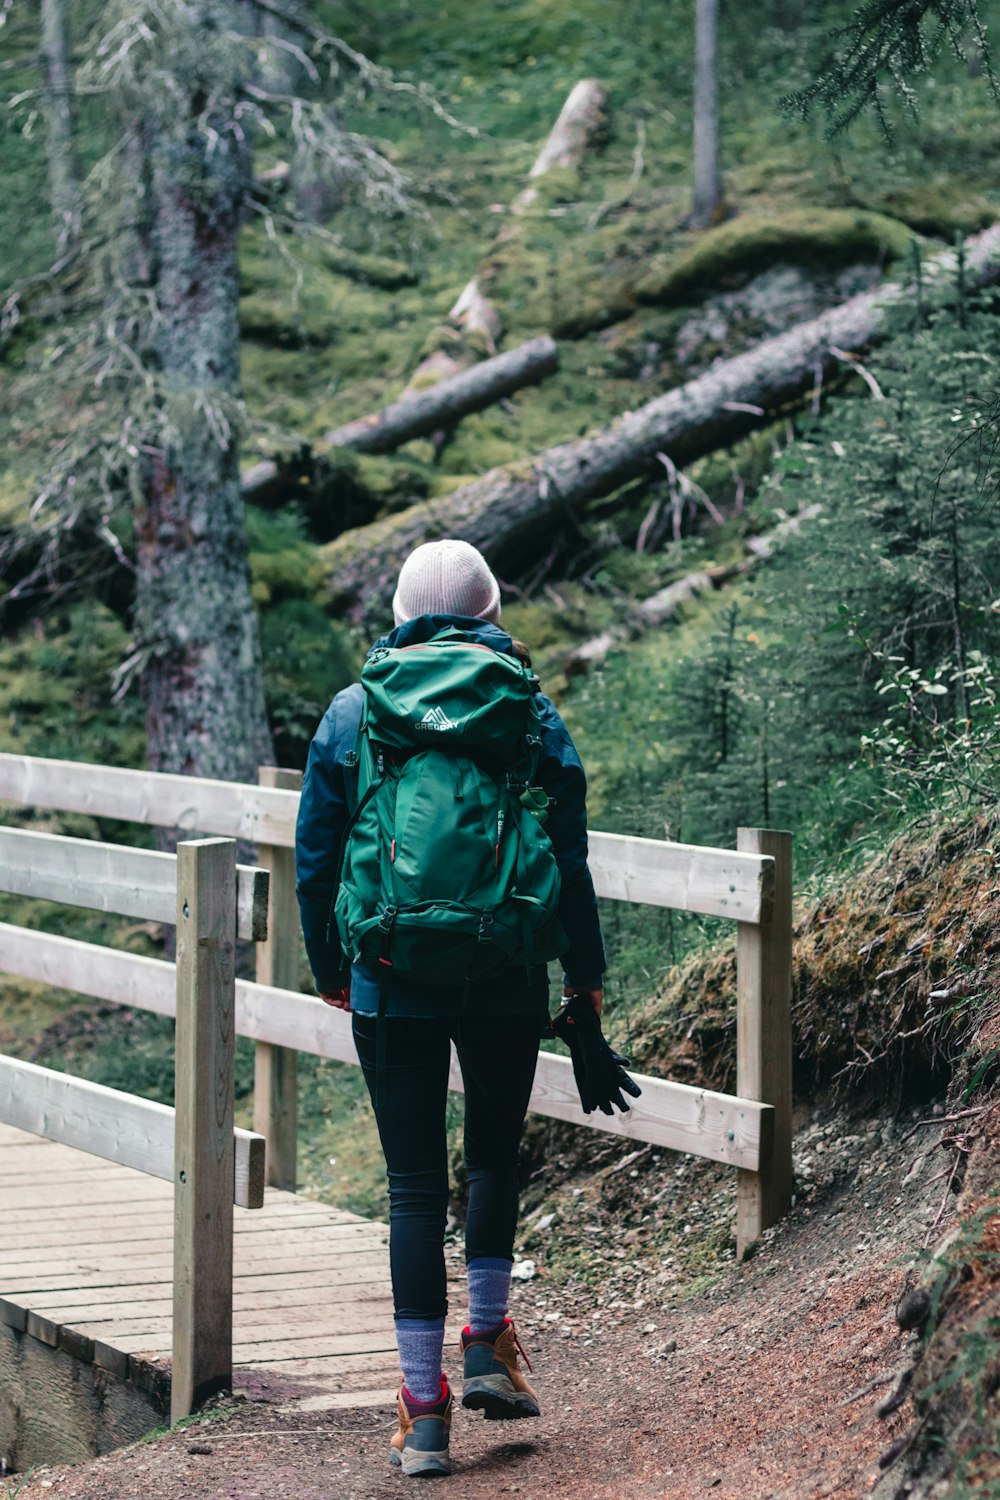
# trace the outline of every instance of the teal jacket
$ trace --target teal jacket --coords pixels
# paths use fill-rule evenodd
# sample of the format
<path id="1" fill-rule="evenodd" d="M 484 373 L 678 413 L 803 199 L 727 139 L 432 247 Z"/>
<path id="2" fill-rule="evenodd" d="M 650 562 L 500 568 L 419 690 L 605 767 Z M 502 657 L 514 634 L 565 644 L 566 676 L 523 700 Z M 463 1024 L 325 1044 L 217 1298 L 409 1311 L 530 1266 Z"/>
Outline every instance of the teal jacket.
<path id="1" fill-rule="evenodd" d="M 348 971 L 331 916 L 336 896 L 342 838 L 354 802 L 353 777 L 345 761 L 355 747 L 364 700 L 360 684 L 354 684 L 335 696 L 312 741 L 304 778 L 296 834 L 297 892 L 308 957 L 318 991 L 332 993 L 347 983 Z M 605 960 L 593 883 L 587 863 L 586 780 L 580 759 L 555 705 L 539 691 L 538 706 L 543 726 L 539 780 L 551 802 L 546 826 L 561 875 L 559 918 L 569 942 L 562 959 L 566 978 L 577 988 L 592 989 L 601 986 Z M 351 971 L 352 1009 L 375 1014 L 382 984 L 386 1015 L 430 1016 L 458 1013 L 463 1003 L 462 987 L 438 988 L 393 976 L 377 978 L 366 966 L 356 963 Z M 404 623 L 372 647 L 418 645 L 449 624 L 459 626 L 496 651 L 511 653 L 511 637 L 491 623 L 458 616 L 426 615 Z M 519 968 L 476 989 L 476 1010 L 533 1010 L 547 1003 L 547 979 Z"/>

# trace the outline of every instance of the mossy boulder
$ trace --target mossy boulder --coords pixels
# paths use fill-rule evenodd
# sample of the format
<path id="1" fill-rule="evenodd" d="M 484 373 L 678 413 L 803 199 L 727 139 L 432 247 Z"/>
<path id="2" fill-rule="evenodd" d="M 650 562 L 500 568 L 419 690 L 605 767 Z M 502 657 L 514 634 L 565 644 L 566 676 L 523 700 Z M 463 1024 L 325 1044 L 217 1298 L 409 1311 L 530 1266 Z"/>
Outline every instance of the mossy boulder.
<path id="1" fill-rule="evenodd" d="M 773 217 L 741 216 L 706 232 L 675 256 L 663 261 L 655 260 L 635 284 L 635 296 L 641 301 L 664 303 L 689 301 L 723 287 L 735 285 L 770 265 L 819 263 L 827 268 L 866 260 L 887 263 L 906 255 L 913 237 L 910 227 L 886 216 L 861 210 L 808 208 L 793 210 Z"/>

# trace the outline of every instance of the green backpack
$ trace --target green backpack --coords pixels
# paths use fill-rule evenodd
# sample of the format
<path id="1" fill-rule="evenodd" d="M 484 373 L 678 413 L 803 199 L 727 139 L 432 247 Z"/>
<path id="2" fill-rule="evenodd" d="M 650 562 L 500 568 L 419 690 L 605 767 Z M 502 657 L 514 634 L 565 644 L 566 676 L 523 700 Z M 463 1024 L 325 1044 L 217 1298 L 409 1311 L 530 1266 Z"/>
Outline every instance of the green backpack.
<path id="1" fill-rule="evenodd" d="M 496 652 L 450 626 L 422 645 L 372 651 L 361 674 L 365 702 L 356 747 L 349 759 L 358 769 L 358 798 L 344 841 L 341 878 L 334 914 L 346 958 L 411 979 L 446 986 L 466 986 L 515 966 L 539 964 L 565 951 L 567 939 L 556 917 L 561 881 L 550 841 L 543 827 L 548 798 L 533 784 L 539 763 L 541 724 L 528 671 L 514 657 Z"/>

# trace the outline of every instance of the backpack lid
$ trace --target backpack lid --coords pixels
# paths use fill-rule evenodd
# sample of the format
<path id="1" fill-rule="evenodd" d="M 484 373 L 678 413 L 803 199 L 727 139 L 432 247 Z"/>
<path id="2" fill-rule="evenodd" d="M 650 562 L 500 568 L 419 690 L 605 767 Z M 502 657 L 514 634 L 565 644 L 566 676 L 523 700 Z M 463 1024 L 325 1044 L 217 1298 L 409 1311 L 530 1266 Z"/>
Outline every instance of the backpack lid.
<path id="1" fill-rule="evenodd" d="M 449 626 L 421 644 L 399 647 L 375 647 L 360 675 L 365 697 L 365 724 L 373 739 L 392 748 L 483 751 L 510 761 L 525 755 L 527 738 L 537 721 L 532 676 L 518 660 L 476 640 L 471 634 Z"/>

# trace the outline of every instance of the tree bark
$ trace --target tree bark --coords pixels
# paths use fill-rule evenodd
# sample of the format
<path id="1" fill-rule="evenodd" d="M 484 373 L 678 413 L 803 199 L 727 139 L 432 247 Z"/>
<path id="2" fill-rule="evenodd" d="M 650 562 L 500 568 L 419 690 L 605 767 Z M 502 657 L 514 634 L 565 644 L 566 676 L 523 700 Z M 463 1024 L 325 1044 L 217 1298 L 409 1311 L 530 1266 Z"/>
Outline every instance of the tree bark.
<path id="1" fill-rule="evenodd" d="M 237 238 L 251 168 L 245 127 L 234 128 L 234 107 L 241 86 L 225 31 L 238 31 L 244 18 L 237 0 L 191 0 L 187 7 L 191 36 L 184 38 L 169 92 L 151 77 L 146 130 L 148 212 L 143 215 L 155 303 L 151 358 L 156 371 L 155 417 L 151 421 L 137 515 L 136 629 L 147 715 L 150 769 L 256 782 L 258 765 L 273 758 L 264 701 L 257 619 L 250 592 L 236 430 L 239 369 Z"/>
<path id="2" fill-rule="evenodd" d="M 524 386 L 538 383 L 559 368 L 555 342 L 547 334 L 419 391 L 412 391 L 375 414 L 356 420 L 326 434 L 325 441 L 335 446 L 347 447 L 358 452 L 377 454 L 389 452 L 414 438 L 455 423 L 468 414 L 493 404 Z"/>
<path id="3" fill-rule="evenodd" d="M 57 247 L 60 251 L 79 238 L 80 197 L 77 159 L 74 144 L 71 80 L 64 5 L 63 0 L 41 0 L 41 58 L 46 89 L 44 115 L 50 201 Z"/>
<path id="4" fill-rule="evenodd" d="M 900 283 L 886 283 L 719 366 L 618 419 L 611 427 L 496 470 L 445 497 L 424 502 L 367 527 L 344 533 L 324 548 L 330 605 L 366 628 L 384 622 L 399 566 L 413 547 L 435 537 L 452 536 L 468 540 L 493 559 L 526 552 L 537 543 L 538 532 L 572 515 L 574 506 L 615 491 L 630 480 L 661 466 L 660 452 L 679 465 L 735 441 L 816 386 L 817 374 L 842 368 L 846 353 L 862 348 L 878 335 L 887 308 L 908 293 Z M 1000 281 L 1000 225 L 966 242 L 967 284 L 981 286 Z M 927 275 L 953 274 L 955 255 L 949 251 L 926 266 Z"/>
<path id="5" fill-rule="evenodd" d="M 715 221 L 721 206 L 722 197 L 719 164 L 718 76 L 716 50 L 719 0 L 696 0 L 696 10 L 693 153 L 693 208 L 690 222 L 693 228 L 706 228 Z"/>

